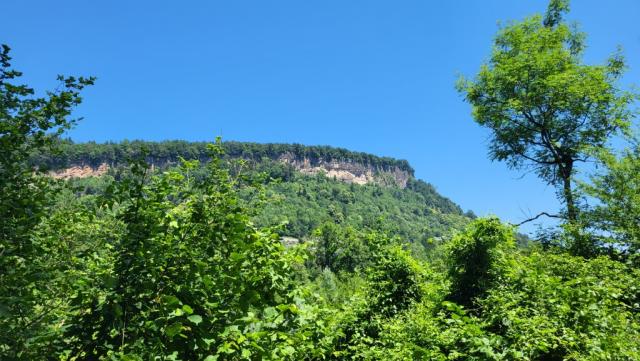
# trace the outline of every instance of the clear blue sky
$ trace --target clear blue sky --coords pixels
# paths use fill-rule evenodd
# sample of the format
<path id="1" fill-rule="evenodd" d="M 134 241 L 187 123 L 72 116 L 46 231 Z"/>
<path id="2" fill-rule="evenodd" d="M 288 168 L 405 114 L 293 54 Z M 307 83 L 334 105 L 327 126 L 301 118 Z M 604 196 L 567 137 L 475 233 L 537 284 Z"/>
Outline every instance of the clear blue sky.
<path id="1" fill-rule="evenodd" d="M 435 185 L 440 192 L 479 214 L 495 214 L 514 223 L 537 211 L 555 211 L 558 207 L 553 190 L 531 175 L 520 179 L 521 174 L 486 159 L 487 132 L 470 120 L 470 108 L 453 89 L 457 74 L 474 75 L 488 55 L 499 21 L 515 20 L 545 9 L 547 1 L 371 1 L 256 1 L 52 1 L 4 0 L 1 8 L 0 41 L 13 47 L 14 66 L 25 73 L 24 81 L 40 89 L 53 88 L 56 73 L 98 76 L 97 85 L 85 92 L 85 102 L 75 113 L 86 118 L 70 135 L 75 141 L 136 139 L 157 140 L 169 139 L 208 140 L 220 135 L 227 140 L 331 145 L 409 160 L 419 177 Z M 574 0 L 569 19 L 578 21 L 588 34 L 587 63 L 601 62 L 621 44 L 631 68 L 623 81 L 640 84 L 640 0 Z"/>

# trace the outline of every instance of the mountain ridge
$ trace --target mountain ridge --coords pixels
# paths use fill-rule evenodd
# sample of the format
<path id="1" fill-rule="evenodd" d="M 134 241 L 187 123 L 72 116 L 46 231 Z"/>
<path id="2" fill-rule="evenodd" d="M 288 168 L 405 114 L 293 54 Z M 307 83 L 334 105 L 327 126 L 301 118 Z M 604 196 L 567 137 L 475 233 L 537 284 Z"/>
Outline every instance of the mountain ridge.
<path id="1" fill-rule="evenodd" d="M 234 141 L 222 142 L 227 157 L 259 162 L 266 158 L 290 165 L 295 170 L 308 175 L 320 174 L 346 182 L 359 184 L 376 183 L 388 184 L 393 183 L 401 188 L 405 188 L 409 179 L 414 176 L 414 171 L 407 161 L 388 157 L 382 157 L 362 152 L 351 151 L 344 148 L 325 146 L 307 146 L 299 144 L 241 142 Z M 154 142 L 136 140 L 132 141 L 97 143 L 93 142 L 75 143 L 69 140 L 61 142 L 61 152 L 57 154 L 36 154 L 31 158 L 34 166 L 48 170 L 53 177 L 60 178 L 98 176 L 106 173 L 108 169 L 123 165 L 131 159 L 142 157 L 153 167 L 164 168 L 178 163 L 181 158 L 205 161 L 209 159 L 207 142 L 192 142 L 177 140 Z"/>
<path id="2" fill-rule="evenodd" d="M 347 225 L 357 228 L 378 228 L 382 218 L 419 253 L 424 254 L 424 250 L 432 247 L 430 238 L 449 237 L 475 217 L 472 212 L 464 213 L 458 204 L 438 193 L 434 186 L 415 177 L 413 169 L 407 161 L 325 146 L 305 146 L 298 144 L 223 142 L 222 147 L 228 160 L 240 158 L 246 160 L 244 171 L 250 174 L 266 174 L 264 188 L 270 200 L 252 217 L 256 225 L 263 227 L 284 225 L 279 232 L 283 236 L 302 238 L 309 237 L 326 222 Z M 208 143 L 179 141 L 151 142 L 140 141 L 112 143 L 74 143 L 67 140 L 62 143 L 58 154 L 32 154 L 32 165 L 58 178 L 73 181 L 84 194 L 100 194 L 111 176 L 118 177 L 118 169 L 126 167 L 131 160 L 142 157 L 153 169 L 165 169 L 178 164 L 181 158 L 200 161 L 204 164 L 211 159 Z"/>

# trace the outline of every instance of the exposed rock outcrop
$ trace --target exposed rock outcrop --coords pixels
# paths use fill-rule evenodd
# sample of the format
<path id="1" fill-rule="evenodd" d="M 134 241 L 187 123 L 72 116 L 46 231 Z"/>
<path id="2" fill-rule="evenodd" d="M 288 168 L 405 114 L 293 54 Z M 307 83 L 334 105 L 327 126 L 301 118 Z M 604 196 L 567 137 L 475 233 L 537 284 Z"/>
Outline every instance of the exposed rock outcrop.
<path id="1" fill-rule="evenodd" d="M 296 170 L 304 174 L 310 175 L 323 174 L 329 178 L 334 178 L 340 181 L 362 185 L 367 183 L 394 184 L 402 188 L 406 187 L 407 182 L 411 176 L 408 172 L 396 167 L 389 169 L 384 169 L 354 162 L 333 160 L 327 161 L 321 159 L 313 161 L 307 158 L 300 159 L 290 154 L 284 154 L 277 159 L 282 162 L 290 165 Z M 74 165 L 65 169 L 50 172 L 51 176 L 58 179 L 81 178 L 100 176 L 106 173 L 109 169 L 108 163 L 102 163 L 98 168 L 85 165 Z M 162 168 L 164 165 L 155 165 Z"/>
<path id="2" fill-rule="evenodd" d="M 335 178 L 346 183 L 365 184 L 373 182 L 384 183 L 390 178 L 393 183 L 404 189 L 411 175 L 407 172 L 395 167 L 391 169 L 382 169 L 354 162 L 332 160 L 326 161 L 321 159 L 314 162 L 307 158 L 300 159 L 288 154 L 283 154 L 279 160 L 292 166 L 298 171 L 304 174 L 314 175 L 320 173 L 330 178 Z"/>
<path id="3" fill-rule="evenodd" d="M 62 179 L 78 178 L 97 177 L 103 175 L 108 171 L 109 167 L 106 163 L 102 163 L 99 167 L 95 168 L 87 165 L 78 165 L 74 166 L 64 169 L 56 171 L 51 171 L 50 174 L 53 178 Z"/>

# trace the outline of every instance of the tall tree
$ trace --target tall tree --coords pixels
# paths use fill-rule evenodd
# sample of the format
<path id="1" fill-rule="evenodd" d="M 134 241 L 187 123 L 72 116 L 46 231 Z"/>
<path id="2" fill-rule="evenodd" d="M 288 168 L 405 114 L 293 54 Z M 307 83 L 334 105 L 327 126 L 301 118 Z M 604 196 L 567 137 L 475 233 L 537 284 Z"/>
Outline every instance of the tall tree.
<path id="1" fill-rule="evenodd" d="M 545 16 L 535 15 L 501 28 L 495 39 L 490 61 L 484 64 L 475 79 L 460 79 L 457 85 L 458 89 L 473 107 L 473 117 L 477 123 L 493 130 L 489 148 L 492 160 L 506 161 L 510 168 L 532 170 L 547 183 L 556 187 L 566 209 L 563 217 L 571 224 L 576 224 L 579 214 L 574 192 L 574 179 L 577 163 L 588 161 L 592 150 L 605 147 L 611 136 L 617 132 L 628 128 L 632 114 L 628 107 L 634 97 L 615 85 L 625 69 L 623 57 L 618 51 L 603 65 L 586 65 L 582 61 L 586 35 L 562 19 L 569 8 L 568 0 L 551 0 Z"/>

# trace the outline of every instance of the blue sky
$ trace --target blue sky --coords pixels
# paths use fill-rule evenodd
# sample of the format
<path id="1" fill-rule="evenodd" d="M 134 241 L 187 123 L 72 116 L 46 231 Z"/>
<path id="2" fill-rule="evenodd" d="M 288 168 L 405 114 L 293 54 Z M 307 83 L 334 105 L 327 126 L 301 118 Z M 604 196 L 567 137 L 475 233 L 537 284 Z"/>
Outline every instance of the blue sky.
<path id="1" fill-rule="evenodd" d="M 85 101 L 74 114 L 86 117 L 70 135 L 75 141 L 136 139 L 157 140 L 169 139 L 208 140 L 220 135 L 227 140 L 331 145 L 409 160 L 419 177 L 435 185 L 440 192 L 479 215 L 494 214 L 514 223 L 540 211 L 557 211 L 555 192 L 532 175 L 525 176 L 487 159 L 487 132 L 470 119 L 470 108 L 453 89 L 458 74 L 474 75 L 488 55 L 499 21 L 516 20 L 545 9 L 547 1 L 364 1 L 86 1 L 51 1 L 3 0 L 0 41 L 13 47 L 14 66 L 25 73 L 24 81 L 40 90 L 55 87 L 55 74 L 98 76 L 97 84 L 85 92 Z M 587 63 L 600 63 L 621 44 L 630 68 L 624 79 L 624 84 L 640 84 L 640 0 L 574 0 L 568 19 L 578 21 L 588 36 Z"/>

